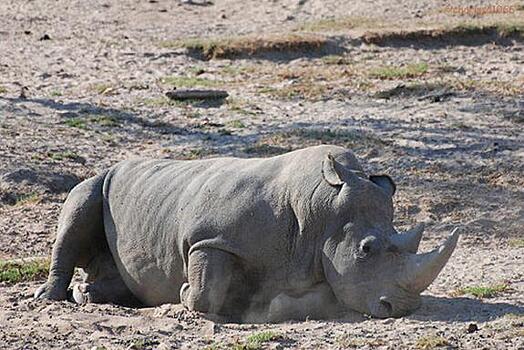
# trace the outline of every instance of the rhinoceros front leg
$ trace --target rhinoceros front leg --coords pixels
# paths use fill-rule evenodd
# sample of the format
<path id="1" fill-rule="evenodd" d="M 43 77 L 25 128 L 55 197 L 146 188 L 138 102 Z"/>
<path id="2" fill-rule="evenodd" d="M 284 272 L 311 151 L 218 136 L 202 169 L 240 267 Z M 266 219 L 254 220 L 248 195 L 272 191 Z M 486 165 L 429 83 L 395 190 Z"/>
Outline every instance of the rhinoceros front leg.
<path id="1" fill-rule="evenodd" d="M 299 294 L 289 295 L 285 293 L 281 293 L 271 300 L 268 310 L 267 321 L 272 322 L 278 322 L 291 319 L 298 320 L 304 320 L 308 318 L 317 319 L 332 317 L 344 309 L 338 303 L 330 287 L 325 283 L 320 283 L 309 290 Z"/>
<path id="2" fill-rule="evenodd" d="M 192 252 L 189 257 L 188 268 L 188 282 L 183 285 L 180 290 L 180 299 L 182 304 L 188 309 L 218 315 L 235 316 L 243 310 L 233 310 L 231 301 L 235 299 L 234 291 L 229 290 L 235 278 L 234 275 L 241 273 L 235 267 L 236 257 L 229 253 L 218 249 L 208 248 L 202 248 Z"/>

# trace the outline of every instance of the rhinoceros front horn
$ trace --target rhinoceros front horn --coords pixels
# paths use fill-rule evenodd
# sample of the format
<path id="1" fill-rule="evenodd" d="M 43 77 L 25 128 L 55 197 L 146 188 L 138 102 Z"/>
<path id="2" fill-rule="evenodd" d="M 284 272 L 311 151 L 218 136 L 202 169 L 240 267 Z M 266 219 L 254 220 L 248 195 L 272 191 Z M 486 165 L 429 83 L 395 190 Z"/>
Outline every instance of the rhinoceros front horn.
<path id="1" fill-rule="evenodd" d="M 420 293 L 424 290 L 434 281 L 449 259 L 457 244 L 459 236 L 458 228 L 455 228 L 443 245 L 436 249 L 428 253 L 422 254 L 409 254 L 405 266 L 404 275 L 402 279 L 406 288 L 414 292 Z"/>
<path id="2" fill-rule="evenodd" d="M 395 245 L 400 251 L 412 253 L 417 253 L 418 248 L 424 231 L 425 226 L 423 223 L 416 226 L 410 230 L 405 232 L 401 234 L 397 234 L 390 237 L 391 243 Z"/>

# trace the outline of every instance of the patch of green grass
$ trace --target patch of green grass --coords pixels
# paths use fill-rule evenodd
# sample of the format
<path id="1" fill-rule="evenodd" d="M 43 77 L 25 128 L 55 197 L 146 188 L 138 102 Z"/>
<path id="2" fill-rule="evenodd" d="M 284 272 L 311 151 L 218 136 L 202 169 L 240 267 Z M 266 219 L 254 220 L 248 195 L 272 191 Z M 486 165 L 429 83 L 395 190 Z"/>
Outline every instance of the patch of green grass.
<path id="1" fill-rule="evenodd" d="M 60 161 L 68 159 L 72 159 L 73 160 L 81 158 L 78 154 L 72 151 L 65 151 L 63 152 L 48 152 L 47 155 L 51 159 L 56 161 Z"/>
<path id="2" fill-rule="evenodd" d="M 244 123 L 242 121 L 238 120 L 231 120 L 233 121 L 228 121 L 226 124 L 226 126 L 233 128 L 244 128 L 246 127 Z"/>
<path id="3" fill-rule="evenodd" d="M 416 344 L 416 348 L 418 349 L 427 350 L 436 349 L 434 348 L 449 346 L 450 344 L 448 340 L 441 336 L 437 335 L 426 335 L 417 339 Z"/>
<path id="4" fill-rule="evenodd" d="M 118 118 L 113 116 L 107 115 L 90 115 L 90 116 L 83 118 L 84 117 L 69 118 L 62 122 L 67 126 L 82 129 L 87 129 L 89 124 L 95 124 L 100 126 L 111 127 L 116 127 L 120 125 Z"/>
<path id="5" fill-rule="evenodd" d="M 0 94 L 3 94 L 8 92 L 7 88 L 3 87 L 5 86 L 0 86 Z"/>
<path id="6" fill-rule="evenodd" d="M 93 123 L 97 124 L 101 126 L 112 127 L 120 126 L 120 124 L 117 118 L 113 116 L 103 115 L 96 115 L 89 118 L 89 121 Z"/>
<path id="7" fill-rule="evenodd" d="M 254 333 L 247 338 L 247 342 L 253 344 L 259 344 L 270 341 L 276 340 L 281 338 L 281 335 L 275 332 L 271 331 L 264 331 L 262 332 Z"/>
<path id="8" fill-rule="evenodd" d="M 509 21 L 507 22 L 500 22 L 495 25 L 499 35 L 503 37 L 508 37 L 515 36 L 517 37 L 524 38 L 524 22 L 515 22 Z"/>
<path id="9" fill-rule="evenodd" d="M 214 80 L 196 77 L 182 76 L 170 76 L 160 79 L 163 83 L 179 88 L 207 87 L 214 87 L 219 86 L 223 84 L 223 82 L 218 80 Z"/>
<path id="10" fill-rule="evenodd" d="M 471 294 L 477 298 L 483 299 L 484 298 L 492 298 L 508 290 L 510 285 L 503 283 L 505 284 L 500 284 L 489 286 L 474 286 L 464 287 L 457 290 L 454 294 L 457 295 Z"/>
<path id="11" fill-rule="evenodd" d="M 292 33 L 293 34 L 286 34 L 259 36 L 244 36 L 230 37 L 208 38 L 194 38 L 172 41 L 165 41 L 160 43 L 160 47 L 171 48 L 185 48 L 189 51 L 200 55 L 205 59 L 228 58 L 233 58 L 243 56 L 252 56 L 258 54 L 270 52 L 311 52 L 323 48 L 327 43 L 327 39 L 323 37 L 314 35 L 308 35 Z"/>
<path id="12" fill-rule="evenodd" d="M 159 341 L 152 339 L 144 338 L 140 338 L 142 339 L 138 339 L 131 341 L 131 343 L 127 349 L 136 350 L 144 350 L 155 349 L 159 345 Z"/>
<path id="13" fill-rule="evenodd" d="M 423 62 L 421 63 L 409 64 L 409 65 L 397 67 L 398 66 L 385 66 L 371 69 L 368 73 L 370 77 L 383 80 L 389 80 L 400 79 L 413 78 L 418 77 L 428 72 L 428 64 Z"/>
<path id="14" fill-rule="evenodd" d="M 97 83 L 99 84 L 95 84 L 92 86 L 92 90 L 101 95 L 106 95 L 111 94 L 115 92 L 115 89 L 111 84 L 107 83 Z"/>
<path id="15" fill-rule="evenodd" d="M 61 97 L 63 95 L 61 91 L 57 90 L 53 90 L 50 92 L 50 96 L 53 97 Z"/>
<path id="16" fill-rule="evenodd" d="M 273 331 L 265 331 L 261 332 L 258 332 L 248 336 L 245 342 L 238 342 L 230 345 L 229 349 L 238 350 L 259 350 L 263 348 L 264 343 L 277 340 L 282 339 L 282 335 L 279 334 Z"/>
<path id="17" fill-rule="evenodd" d="M 509 241 L 509 245 L 512 247 L 517 248 L 524 248 L 524 238 L 517 238 Z"/>
<path id="18" fill-rule="evenodd" d="M 11 261 L 0 261 L 0 282 L 11 284 L 27 281 L 32 281 L 42 279 L 48 276 L 49 268 L 49 260 L 45 259 L 33 259 L 25 261 L 23 260 Z"/>
<path id="19" fill-rule="evenodd" d="M 87 128 L 87 124 L 84 118 L 69 118 L 64 121 L 63 124 L 67 125 L 67 126 L 81 129 L 85 129 Z"/>
<path id="20" fill-rule="evenodd" d="M 35 192 L 31 192 L 31 193 L 24 194 L 17 196 L 15 201 L 13 205 L 16 206 L 21 206 L 29 204 L 35 204 L 41 201 L 42 200 L 42 196 L 40 194 Z"/>

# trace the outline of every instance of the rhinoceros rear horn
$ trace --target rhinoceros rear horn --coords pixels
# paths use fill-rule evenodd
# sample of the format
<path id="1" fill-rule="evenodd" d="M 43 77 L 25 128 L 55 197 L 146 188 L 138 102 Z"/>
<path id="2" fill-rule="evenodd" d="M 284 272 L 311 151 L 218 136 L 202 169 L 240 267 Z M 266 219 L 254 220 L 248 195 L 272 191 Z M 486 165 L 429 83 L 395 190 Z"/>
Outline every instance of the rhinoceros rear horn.
<path id="1" fill-rule="evenodd" d="M 328 154 L 323 161 L 322 168 L 322 173 L 324 178 L 330 185 L 335 186 L 342 186 L 344 183 L 339 169 L 337 169 L 340 165 L 337 163 L 332 154 Z"/>
<path id="2" fill-rule="evenodd" d="M 359 177 L 351 170 L 345 169 L 343 165 L 336 161 L 332 154 L 327 154 L 322 164 L 322 173 L 324 178 L 330 185 L 335 186 L 341 186 L 345 183 L 352 184 L 358 181 Z"/>
<path id="3" fill-rule="evenodd" d="M 434 281 L 449 259 L 457 244 L 459 236 L 458 228 L 455 228 L 443 245 L 431 252 L 423 254 L 409 254 L 405 266 L 404 275 L 401 279 L 406 288 L 414 292 L 420 293 L 424 290 Z"/>
<path id="4" fill-rule="evenodd" d="M 413 228 L 401 234 L 397 234 L 390 237 L 391 243 L 397 247 L 401 252 L 417 253 L 420 242 L 424 231 L 425 225 L 422 223 Z"/>

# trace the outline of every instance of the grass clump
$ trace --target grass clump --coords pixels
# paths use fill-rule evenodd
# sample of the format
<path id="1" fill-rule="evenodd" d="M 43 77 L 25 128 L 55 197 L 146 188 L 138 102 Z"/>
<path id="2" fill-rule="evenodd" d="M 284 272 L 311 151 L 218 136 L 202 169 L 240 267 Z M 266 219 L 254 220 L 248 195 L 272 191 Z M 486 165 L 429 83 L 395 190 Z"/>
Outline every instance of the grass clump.
<path id="1" fill-rule="evenodd" d="M 3 87 L 5 86 L 0 86 L 0 94 L 3 94 L 8 92 L 7 88 Z"/>
<path id="2" fill-rule="evenodd" d="M 35 192 L 31 192 L 31 193 L 24 194 L 16 196 L 15 201 L 11 204 L 14 206 L 21 206 L 29 204 L 35 204 L 41 201 L 42 197 L 39 193 Z"/>
<path id="3" fill-rule="evenodd" d="M 156 349 L 159 344 L 159 341 L 153 339 L 143 338 L 142 339 L 138 339 L 131 341 L 131 343 L 127 349 L 138 350 L 143 350 Z"/>
<path id="4" fill-rule="evenodd" d="M 0 261 L 0 282 L 11 284 L 27 281 L 32 281 L 42 279 L 48 276 L 49 268 L 49 260 L 45 259 L 36 259 L 26 260 L 20 259 L 22 260 L 4 261 Z"/>
<path id="5" fill-rule="evenodd" d="M 447 339 L 441 336 L 437 335 L 426 335 L 419 338 L 416 343 L 416 348 L 418 349 L 427 350 L 434 349 L 440 347 L 449 346 L 450 344 Z"/>
<path id="6" fill-rule="evenodd" d="M 242 121 L 238 120 L 233 120 L 226 123 L 227 126 L 233 128 L 244 128 L 246 127 L 244 123 Z"/>
<path id="7" fill-rule="evenodd" d="M 82 118 L 72 118 L 65 120 L 63 123 L 68 126 L 71 127 L 82 129 L 86 129 L 87 128 L 87 124 L 85 120 Z"/>
<path id="8" fill-rule="evenodd" d="M 96 92 L 97 94 L 102 95 L 107 95 L 114 94 L 116 90 L 113 86 L 107 83 L 98 83 L 100 84 L 95 84 L 92 86 L 92 90 Z"/>
<path id="9" fill-rule="evenodd" d="M 312 52 L 323 48 L 328 42 L 326 38 L 314 35 L 288 34 L 282 34 L 278 35 L 254 36 L 245 36 L 218 38 L 195 38 L 161 43 L 161 47 L 172 48 L 184 48 L 191 52 L 199 55 L 206 59 L 229 58 L 234 58 L 244 56 L 253 56 L 259 54 L 274 52 Z"/>
<path id="10" fill-rule="evenodd" d="M 384 80 L 404 79 L 409 78 L 413 78 L 418 77 L 427 73 L 428 69 L 428 64 L 423 62 L 408 65 L 400 67 L 394 66 L 385 66 L 372 69 L 369 72 L 369 77 Z"/>
<path id="11" fill-rule="evenodd" d="M 524 248 L 524 238 L 517 238 L 509 241 L 509 245 L 512 247 L 517 248 Z"/>
<path id="12" fill-rule="evenodd" d="M 488 298 L 492 298 L 501 294 L 509 289 L 509 285 L 504 283 L 502 284 L 498 284 L 490 286 L 474 286 L 464 287 L 457 290 L 454 294 L 459 295 L 470 294 L 480 299 Z"/>
<path id="13" fill-rule="evenodd" d="M 275 332 L 271 331 L 264 331 L 262 332 L 254 333 L 247 338 L 247 342 L 251 344 L 261 344 L 265 342 L 276 340 L 281 338 L 281 335 Z"/>
<path id="14" fill-rule="evenodd" d="M 68 159 L 72 160 L 76 160 L 80 158 L 81 158 L 78 154 L 72 151 L 65 151 L 63 152 L 48 152 L 47 155 L 50 159 L 57 161 L 60 161 Z"/>
<path id="15" fill-rule="evenodd" d="M 117 118 L 112 116 L 102 115 L 97 115 L 89 118 L 89 121 L 96 124 L 101 125 L 99 126 L 114 127 L 119 126 L 120 124 Z"/>
<path id="16" fill-rule="evenodd" d="M 109 127 L 114 127 L 121 126 L 117 118 L 113 116 L 107 115 L 92 115 L 86 118 L 76 117 L 67 119 L 62 123 L 70 127 L 81 129 L 87 129 L 89 124 L 95 124 L 100 126 Z"/>
<path id="17" fill-rule="evenodd" d="M 261 332 L 258 332 L 248 336 L 245 342 L 241 342 L 233 344 L 229 349 L 238 350 L 259 350 L 263 348 L 264 343 L 277 340 L 282 339 L 281 335 L 275 332 L 271 331 L 265 331 Z"/>

